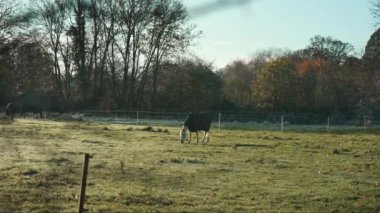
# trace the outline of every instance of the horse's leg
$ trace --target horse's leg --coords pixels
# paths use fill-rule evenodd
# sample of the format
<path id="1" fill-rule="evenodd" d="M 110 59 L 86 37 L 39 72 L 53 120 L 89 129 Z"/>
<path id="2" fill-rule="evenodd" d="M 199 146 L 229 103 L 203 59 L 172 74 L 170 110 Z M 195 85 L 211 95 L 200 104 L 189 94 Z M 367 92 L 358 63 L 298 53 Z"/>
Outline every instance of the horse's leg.
<path id="1" fill-rule="evenodd" d="M 207 132 L 207 141 L 205 142 L 209 142 L 209 132 Z"/>
<path id="2" fill-rule="evenodd" d="M 196 132 L 197 144 L 198 142 L 198 131 L 196 131 Z"/>
<path id="3" fill-rule="evenodd" d="M 188 143 L 192 142 L 191 141 L 191 132 L 189 130 L 189 138 Z"/>
<path id="4" fill-rule="evenodd" d="M 204 135 L 202 140 L 202 144 L 204 142 L 207 132 L 205 130 Z"/>

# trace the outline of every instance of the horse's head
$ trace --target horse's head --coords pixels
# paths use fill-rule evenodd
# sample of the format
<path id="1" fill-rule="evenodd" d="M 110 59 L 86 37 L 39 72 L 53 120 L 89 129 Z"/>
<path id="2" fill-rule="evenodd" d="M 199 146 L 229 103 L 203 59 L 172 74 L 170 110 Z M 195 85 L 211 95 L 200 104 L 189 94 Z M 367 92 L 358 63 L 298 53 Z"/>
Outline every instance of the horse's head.
<path id="1" fill-rule="evenodd" d="M 183 126 L 180 132 L 180 142 L 182 143 L 186 140 L 187 134 L 187 127 L 185 126 Z"/>

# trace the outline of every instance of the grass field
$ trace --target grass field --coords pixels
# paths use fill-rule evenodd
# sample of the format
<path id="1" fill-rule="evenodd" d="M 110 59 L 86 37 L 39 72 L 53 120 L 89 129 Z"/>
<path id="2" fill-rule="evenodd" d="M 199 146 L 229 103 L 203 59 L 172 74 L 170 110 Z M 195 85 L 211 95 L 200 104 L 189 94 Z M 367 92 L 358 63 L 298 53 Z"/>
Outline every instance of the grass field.
<path id="1" fill-rule="evenodd" d="M 211 133 L 211 141 L 207 144 L 196 144 L 194 139 L 191 144 L 181 144 L 178 139 L 179 127 L 167 126 L 122 125 L 91 122 L 65 122 L 30 120 L 19 119 L 11 125 L 3 121 L 0 126 L 0 212 L 77 212 L 83 158 L 85 152 L 94 155 L 90 162 L 87 191 L 86 209 L 90 212 L 380 212 L 380 136 L 375 133 L 348 133 L 332 134 L 324 133 L 257 131 L 230 129 L 219 131 L 214 129 Z"/>

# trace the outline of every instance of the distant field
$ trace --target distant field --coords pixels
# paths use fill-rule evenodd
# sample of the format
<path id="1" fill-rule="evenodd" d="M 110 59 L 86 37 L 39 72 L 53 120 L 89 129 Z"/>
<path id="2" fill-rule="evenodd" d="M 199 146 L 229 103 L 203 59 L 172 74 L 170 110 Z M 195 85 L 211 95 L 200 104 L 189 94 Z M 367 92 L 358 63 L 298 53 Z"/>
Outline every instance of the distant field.
<path id="1" fill-rule="evenodd" d="M 235 128 L 219 131 L 215 127 L 211 133 L 211 141 L 207 144 L 196 144 L 194 138 L 191 144 L 180 144 L 178 137 L 179 128 L 172 125 L 153 126 L 125 124 L 113 124 L 97 122 L 62 122 L 19 119 L 11 125 L 2 120 L 0 127 L 0 211 L 21 212 L 73 212 L 77 211 L 83 157 L 85 152 L 92 154 L 89 171 L 86 208 L 91 212 L 266 212 L 380 212 L 380 136 L 376 131 L 368 133 L 363 132 L 334 134 L 311 132 L 252 131 L 248 128 L 242 129 Z"/>

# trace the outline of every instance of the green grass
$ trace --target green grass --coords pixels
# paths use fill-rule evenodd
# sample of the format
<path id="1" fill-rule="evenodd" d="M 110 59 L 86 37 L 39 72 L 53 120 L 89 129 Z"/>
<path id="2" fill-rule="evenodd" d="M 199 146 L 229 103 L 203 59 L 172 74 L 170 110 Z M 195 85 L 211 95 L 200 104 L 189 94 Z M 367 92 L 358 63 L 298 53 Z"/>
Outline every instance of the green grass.
<path id="1" fill-rule="evenodd" d="M 194 138 L 191 144 L 181 144 L 178 137 L 179 127 L 157 126 L 152 127 L 128 125 L 81 122 L 61 122 L 18 119 L 14 124 L 4 122 L 0 124 L 0 208 L 3 211 L 18 212 L 73 212 L 77 211 L 82 165 L 84 153 L 91 153 L 88 181 L 86 208 L 91 212 L 295 212 L 380 212 L 380 137 L 376 134 L 352 133 L 328 134 L 324 133 L 257 131 L 232 129 L 220 131 L 214 129 L 211 133 L 211 141 L 207 144 L 196 144 Z"/>

